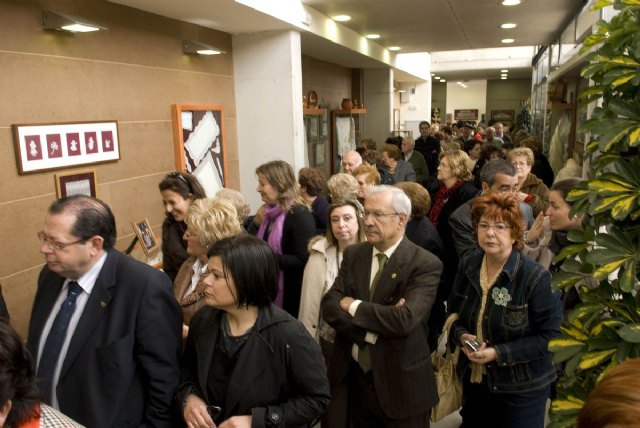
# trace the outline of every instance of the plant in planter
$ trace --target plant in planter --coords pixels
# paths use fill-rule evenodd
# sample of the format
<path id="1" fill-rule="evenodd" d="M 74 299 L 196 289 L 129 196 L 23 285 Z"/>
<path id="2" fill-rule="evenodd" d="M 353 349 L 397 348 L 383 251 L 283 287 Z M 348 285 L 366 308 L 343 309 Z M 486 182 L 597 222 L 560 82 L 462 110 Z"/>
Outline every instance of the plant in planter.
<path id="1" fill-rule="evenodd" d="M 606 371 L 627 358 L 640 358 L 640 296 L 638 292 L 640 245 L 640 157 L 638 151 L 640 144 L 640 0 L 600 0 L 594 6 L 594 10 L 611 5 L 620 12 L 608 22 L 599 21 L 597 32 L 585 38 L 581 53 L 591 51 L 588 56 L 591 63 L 582 70 L 582 76 L 591 79 L 595 84 L 582 94 L 582 102 L 602 102 L 584 126 L 594 139 L 586 145 L 585 154 L 593 159 L 587 180 L 568 196 L 574 203 L 570 215 L 586 213 L 583 230 L 570 232 L 569 239 L 573 243 L 558 254 L 556 261 L 563 261 L 562 270 L 553 276 L 553 284 L 559 288 L 579 287 L 582 302 L 569 312 L 560 337 L 549 342 L 555 361 L 564 365 L 557 387 L 557 396 L 551 407 L 551 427 L 572 427 L 589 393 Z M 586 287 L 585 282 L 598 282 L 598 287 Z"/>
<path id="2" fill-rule="evenodd" d="M 521 129 L 525 130 L 528 134 L 532 134 L 533 126 L 532 116 L 530 111 L 528 105 L 525 104 L 522 109 L 518 114 L 516 118 L 516 124 L 514 129 Z"/>

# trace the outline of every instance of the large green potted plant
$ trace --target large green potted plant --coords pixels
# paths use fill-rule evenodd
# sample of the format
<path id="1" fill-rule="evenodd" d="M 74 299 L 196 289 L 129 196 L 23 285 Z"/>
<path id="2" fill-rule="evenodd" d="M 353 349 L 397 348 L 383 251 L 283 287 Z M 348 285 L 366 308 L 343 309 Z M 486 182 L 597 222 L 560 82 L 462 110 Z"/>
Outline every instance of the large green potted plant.
<path id="1" fill-rule="evenodd" d="M 596 102 L 600 105 L 583 127 L 592 134 L 592 141 L 586 145 L 585 156 L 592 159 L 587 180 L 568 196 L 574 203 L 571 215 L 587 214 L 581 231 L 573 231 L 568 235 L 572 245 L 565 247 L 555 260 L 562 261 L 562 270 L 553 276 L 554 286 L 565 289 L 579 285 L 582 302 L 569 312 L 560 337 L 551 341 L 550 346 L 556 362 L 562 364 L 563 370 L 557 384 L 557 396 L 551 406 L 551 427 L 571 427 L 591 390 L 608 370 L 627 358 L 640 358 L 640 295 L 638 291 L 640 242 L 640 156 L 638 150 L 640 143 L 640 0 L 600 0 L 592 7 L 597 10 L 610 5 L 620 12 L 608 22 L 599 20 L 597 31 L 584 40 L 581 53 L 588 53 L 590 64 L 582 70 L 582 76 L 593 80 L 593 85 L 582 94 L 582 102 Z"/>

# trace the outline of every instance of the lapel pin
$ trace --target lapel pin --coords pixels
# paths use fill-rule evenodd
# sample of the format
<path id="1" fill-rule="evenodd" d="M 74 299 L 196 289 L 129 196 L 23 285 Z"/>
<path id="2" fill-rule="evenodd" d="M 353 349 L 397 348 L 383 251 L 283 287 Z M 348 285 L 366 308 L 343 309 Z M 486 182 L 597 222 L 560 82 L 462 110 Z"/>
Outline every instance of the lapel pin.
<path id="1" fill-rule="evenodd" d="M 391 278 L 394 279 L 398 276 L 397 275 L 395 272 L 391 274 Z"/>
<path id="2" fill-rule="evenodd" d="M 100 304 L 101 308 L 105 309 L 107 307 L 107 303 L 105 301 L 101 301 Z"/>

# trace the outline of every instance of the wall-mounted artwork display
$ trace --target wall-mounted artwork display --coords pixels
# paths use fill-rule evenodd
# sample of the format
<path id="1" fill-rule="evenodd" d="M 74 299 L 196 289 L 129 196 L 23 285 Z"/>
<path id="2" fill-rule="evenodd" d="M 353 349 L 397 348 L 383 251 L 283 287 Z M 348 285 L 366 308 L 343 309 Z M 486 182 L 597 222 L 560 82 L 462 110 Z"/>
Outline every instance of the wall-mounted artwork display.
<path id="1" fill-rule="evenodd" d="M 147 218 L 137 221 L 132 222 L 132 226 L 135 233 L 145 254 L 148 256 L 157 250 L 159 246 L 156 238 L 153 232 L 149 222 Z"/>
<path id="2" fill-rule="evenodd" d="M 217 191 L 225 186 L 226 180 L 226 156 L 223 120 L 223 107 L 216 105 L 172 105 L 174 136 L 174 144 L 176 163 L 176 170 L 189 172 L 197 177 L 204 189 L 208 197 L 214 196 Z"/>
<path id="3" fill-rule="evenodd" d="M 491 113 L 491 119 L 495 121 L 506 122 L 508 123 L 513 122 L 514 118 L 514 110 L 492 110 Z"/>
<path id="4" fill-rule="evenodd" d="M 477 121 L 479 116 L 479 109 L 454 109 L 454 120 L 459 121 Z"/>
<path id="5" fill-rule="evenodd" d="M 49 124 L 13 125 L 14 143 L 18 169 L 20 174 L 63 168 L 71 166 L 90 164 L 117 160 L 120 158 L 118 130 L 116 121 L 106 121 L 102 122 L 88 122 Z"/>
<path id="6" fill-rule="evenodd" d="M 61 198 L 76 195 L 83 195 L 97 197 L 96 172 L 92 170 L 88 171 L 59 174 L 55 174 L 56 192 L 57 198 Z"/>

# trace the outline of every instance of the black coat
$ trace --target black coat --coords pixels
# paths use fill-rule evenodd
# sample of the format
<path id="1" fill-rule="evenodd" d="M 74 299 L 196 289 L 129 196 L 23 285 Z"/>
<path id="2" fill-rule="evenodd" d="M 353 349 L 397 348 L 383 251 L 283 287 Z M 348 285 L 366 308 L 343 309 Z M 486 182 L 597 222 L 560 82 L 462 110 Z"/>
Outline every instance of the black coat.
<path id="1" fill-rule="evenodd" d="M 194 393 L 211 405 L 220 405 L 223 409 L 222 421 L 237 415 L 252 415 L 252 427 L 265 427 L 268 417 L 271 427 L 305 427 L 321 416 L 330 401 L 329 388 L 324 362 L 320 348 L 300 322 L 274 305 L 259 308 L 260 314 L 254 328 L 240 352 L 237 362 L 230 376 L 226 398 L 223 403 L 210 403 L 207 391 L 207 381 L 212 364 L 217 363 L 213 359 L 215 347 L 218 339 L 223 311 L 207 306 L 203 307 L 192 319 L 186 346 L 182 371 L 182 381 L 178 391 L 178 398 L 183 402 L 190 393 Z"/>
<path id="2" fill-rule="evenodd" d="M 162 226 L 162 243 L 163 265 L 163 270 L 173 282 L 180 268 L 189 256 L 186 250 L 187 244 L 182 237 L 187 228 L 185 222 L 176 222 L 171 215 L 167 215 Z"/>
<path id="3" fill-rule="evenodd" d="M 83 425 L 94 428 L 146 426 L 171 428 L 174 392 L 179 382 L 179 356 L 181 345 L 182 316 L 169 280 L 162 272 L 112 249 L 108 253 L 70 342 L 62 367 L 56 390 L 60 410 Z M 40 275 L 29 327 L 28 346 L 33 356 L 38 355 L 40 339 L 47 320 L 55 304 L 65 279 L 44 266 Z"/>

